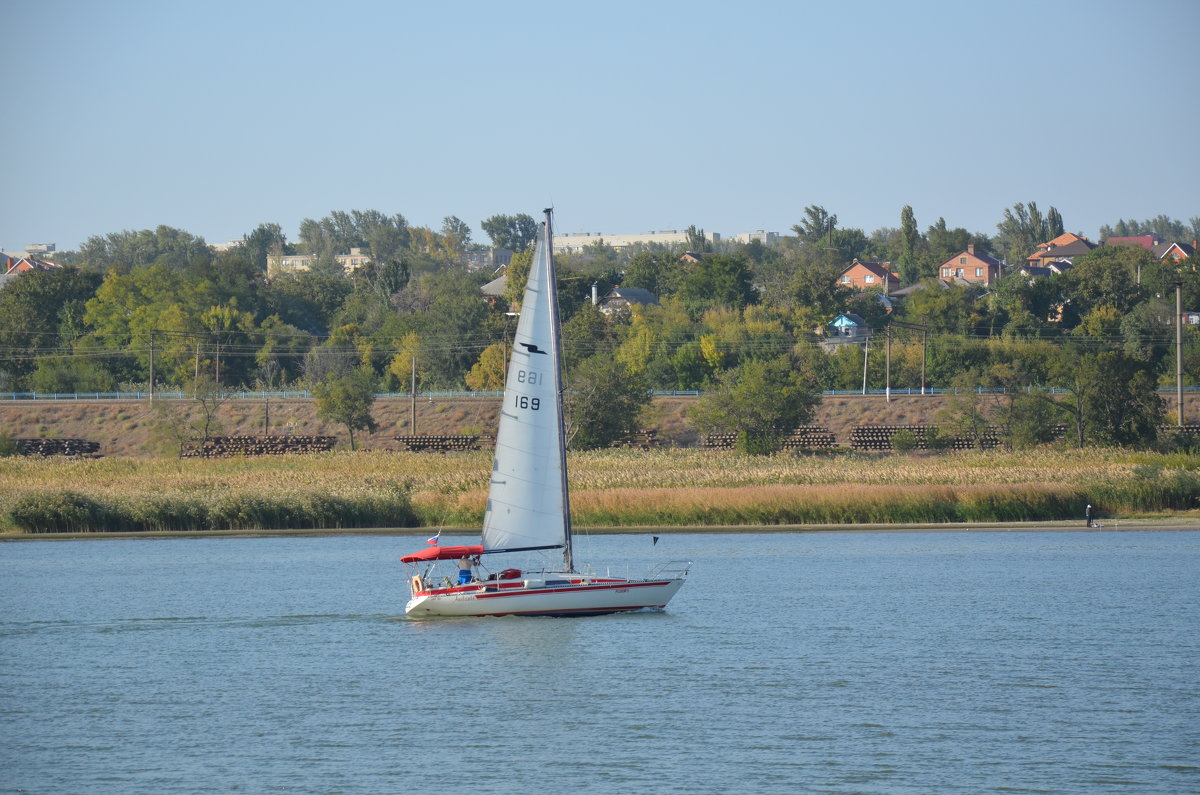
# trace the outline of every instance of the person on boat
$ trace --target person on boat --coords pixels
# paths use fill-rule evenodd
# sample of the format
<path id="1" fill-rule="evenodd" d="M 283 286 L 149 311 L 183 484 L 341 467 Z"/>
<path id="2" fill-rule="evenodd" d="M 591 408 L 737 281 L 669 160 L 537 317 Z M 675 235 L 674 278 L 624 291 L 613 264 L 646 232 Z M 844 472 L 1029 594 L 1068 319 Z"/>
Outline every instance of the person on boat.
<path id="1" fill-rule="evenodd" d="M 1085 511 L 1086 525 L 1088 528 L 1093 527 L 1093 508 L 1091 504 L 1087 504 Z"/>
<path id="2" fill-rule="evenodd" d="M 472 569 L 472 562 L 470 558 L 465 555 L 458 560 L 458 581 L 460 585 L 468 584 L 473 580 Z"/>

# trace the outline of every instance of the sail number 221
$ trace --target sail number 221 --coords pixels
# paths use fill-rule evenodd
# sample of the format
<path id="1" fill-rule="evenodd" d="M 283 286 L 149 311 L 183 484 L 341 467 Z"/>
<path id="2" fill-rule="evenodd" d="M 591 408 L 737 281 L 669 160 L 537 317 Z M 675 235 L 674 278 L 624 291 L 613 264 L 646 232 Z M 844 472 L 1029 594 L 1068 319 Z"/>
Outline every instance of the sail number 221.
<path id="1" fill-rule="evenodd" d="M 514 395 L 516 407 L 521 409 L 540 410 L 540 399 L 535 397 L 530 397 L 523 395 Z M 532 371 L 518 370 L 517 375 L 517 379 L 518 383 L 533 385 L 539 384 L 542 379 L 542 375 L 537 372 Z"/>

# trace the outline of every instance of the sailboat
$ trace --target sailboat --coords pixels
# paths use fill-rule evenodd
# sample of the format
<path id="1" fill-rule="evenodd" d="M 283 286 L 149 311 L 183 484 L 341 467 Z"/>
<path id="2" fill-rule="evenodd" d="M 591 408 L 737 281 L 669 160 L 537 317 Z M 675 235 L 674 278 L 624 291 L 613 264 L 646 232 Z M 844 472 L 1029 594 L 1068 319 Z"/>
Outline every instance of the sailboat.
<path id="1" fill-rule="evenodd" d="M 514 339 L 503 396 L 485 515 L 479 544 L 443 546 L 436 535 L 426 548 L 400 559 L 409 567 L 410 598 L 405 609 L 409 617 L 525 615 L 549 616 L 598 615 L 664 607 L 684 583 L 691 562 L 673 561 L 661 565 L 644 578 L 630 579 L 577 570 L 573 556 L 562 393 L 560 333 L 552 241 L 552 211 L 547 209 L 540 227 Z M 516 553 L 550 553 L 562 549 L 562 565 L 527 572 L 504 564 Z M 438 575 L 437 563 L 458 560 L 458 567 L 447 576 Z"/>

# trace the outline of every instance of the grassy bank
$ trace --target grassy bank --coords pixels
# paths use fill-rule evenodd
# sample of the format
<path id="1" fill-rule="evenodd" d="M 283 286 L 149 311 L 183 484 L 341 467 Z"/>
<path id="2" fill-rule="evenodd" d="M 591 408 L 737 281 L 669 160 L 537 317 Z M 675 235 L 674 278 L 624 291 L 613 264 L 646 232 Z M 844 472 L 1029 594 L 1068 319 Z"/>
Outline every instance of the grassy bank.
<path id="1" fill-rule="evenodd" d="M 611 450 L 571 456 L 574 520 L 583 526 L 629 526 L 972 522 L 1060 520 L 1080 518 L 1084 504 L 1093 503 L 1104 517 L 1191 510 L 1200 507 L 1200 457 L 1105 450 L 1048 450 L 1019 453 L 966 453 L 936 457 L 780 456 L 757 458 L 694 450 L 648 452 Z M 387 527 L 477 527 L 482 518 L 491 457 L 487 451 L 446 455 L 368 452 L 221 460 L 140 460 L 111 458 L 81 461 L 0 459 L 0 532 L 13 533 Z"/>

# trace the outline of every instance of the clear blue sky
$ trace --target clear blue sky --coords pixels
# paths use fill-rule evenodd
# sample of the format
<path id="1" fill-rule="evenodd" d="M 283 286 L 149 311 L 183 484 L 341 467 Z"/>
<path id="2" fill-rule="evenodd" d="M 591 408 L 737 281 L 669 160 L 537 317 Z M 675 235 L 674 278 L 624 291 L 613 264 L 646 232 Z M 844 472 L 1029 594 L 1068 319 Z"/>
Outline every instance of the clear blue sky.
<path id="1" fill-rule="evenodd" d="M 1095 236 L 1100 225 L 1164 214 L 1183 220 L 1200 215 L 1199 4 L 1196 0 L 955 2 L 522 2 L 341 2 L 0 0 L 0 25 L 6 47 L 0 82 L 4 118 L 0 156 L 0 247 L 14 251 L 39 241 L 73 249 L 91 235 L 168 224 L 218 243 L 239 237 L 264 222 L 278 222 L 293 241 L 301 220 L 337 210 L 378 209 L 436 229 L 448 214 L 465 220 L 482 243 L 481 219 L 556 206 L 559 232 L 630 233 L 695 226 L 724 234 L 761 229 L 787 233 L 808 204 L 820 204 L 852 227 L 898 226 L 901 207 L 911 203 L 922 230 L 944 216 L 948 224 L 992 235 L 1004 209 L 1022 200 L 1059 208 L 1068 230 Z"/>

